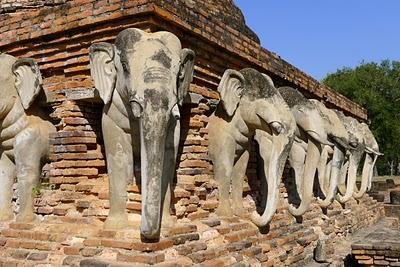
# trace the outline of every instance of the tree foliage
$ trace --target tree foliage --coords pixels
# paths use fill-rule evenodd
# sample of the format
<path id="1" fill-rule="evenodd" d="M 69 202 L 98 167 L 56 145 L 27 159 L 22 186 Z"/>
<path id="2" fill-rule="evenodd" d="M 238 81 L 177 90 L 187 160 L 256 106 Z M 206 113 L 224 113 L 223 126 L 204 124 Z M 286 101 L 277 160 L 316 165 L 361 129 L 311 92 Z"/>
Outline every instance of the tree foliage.
<path id="1" fill-rule="evenodd" d="M 370 127 L 380 145 L 380 149 L 385 155 L 380 157 L 377 164 L 380 175 L 398 173 L 400 145 L 400 61 L 393 61 L 385 60 L 380 63 L 367 63 L 363 62 L 358 66 L 353 69 L 345 67 L 332 74 L 327 75 L 322 82 L 367 109 L 370 123 Z"/>

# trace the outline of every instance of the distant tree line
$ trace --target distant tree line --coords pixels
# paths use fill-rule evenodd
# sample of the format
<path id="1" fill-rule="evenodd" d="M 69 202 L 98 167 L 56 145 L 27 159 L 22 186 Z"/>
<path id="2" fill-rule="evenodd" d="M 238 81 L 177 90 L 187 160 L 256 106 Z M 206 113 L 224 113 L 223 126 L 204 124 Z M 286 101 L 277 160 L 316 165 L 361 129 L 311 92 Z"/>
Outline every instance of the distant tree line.
<path id="1" fill-rule="evenodd" d="M 385 155 L 378 158 L 377 167 L 379 175 L 398 175 L 400 172 L 400 162 L 399 158 L 400 150 L 400 61 L 393 61 L 385 60 L 380 63 L 369 63 L 363 62 L 358 66 L 354 68 L 345 67 L 332 74 L 328 74 L 322 81 L 325 84 L 362 106 L 368 110 L 368 118 L 370 123 L 370 127 L 376 138 L 380 146 L 380 151 Z"/>

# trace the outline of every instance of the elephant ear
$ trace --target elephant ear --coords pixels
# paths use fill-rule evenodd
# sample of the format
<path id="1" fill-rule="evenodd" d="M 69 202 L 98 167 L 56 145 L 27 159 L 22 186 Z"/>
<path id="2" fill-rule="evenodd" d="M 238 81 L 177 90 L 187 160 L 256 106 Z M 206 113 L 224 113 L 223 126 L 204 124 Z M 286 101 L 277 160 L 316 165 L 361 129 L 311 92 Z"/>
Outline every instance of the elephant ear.
<path id="1" fill-rule="evenodd" d="M 181 54 L 180 67 L 178 75 L 178 84 L 177 88 L 178 92 L 178 105 L 182 105 L 184 99 L 188 92 L 190 85 L 192 81 L 193 77 L 194 64 L 195 54 L 192 50 L 188 49 L 184 48 L 186 49 L 182 49 Z"/>
<path id="2" fill-rule="evenodd" d="M 234 113 L 238 105 L 243 93 L 243 88 L 245 79 L 243 75 L 239 72 L 235 70 L 227 69 L 223 75 L 218 87 L 218 91 L 220 94 L 222 103 L 224 108 L 229 116 L 233 116 Z"/>
<path id="3" fill-rule="evenodd" d="M 275 88 L 275 86 L 272 79 L 271 78 L 271 77 L 264 73 L 262 73 L 263 76 L 267 82 L 269 86 Z"/>
<path id="4" fill-rule="evenodd" d="M 42 79 L 41 75 L 40 70 L 37 64 L 34 60 L 29 58 L 19 59 L 13 64 L 12 69 L 15 79 L 15 85 L 22 104 L 25 110 L 29 108 L 32 104 L 40 92 L 42 85 Z"/>
<path id="5" fill-rule="evenodd" d="M 97 43 L 90 46 L 90 67 L 91 75 L 94 81 L 95 87 L 104 103 L 107 104 L 111 99 L 116 80 L 116 69 L 114 64 L 114 60 L 115 52 L 114 45 L 107 43 Z"/>

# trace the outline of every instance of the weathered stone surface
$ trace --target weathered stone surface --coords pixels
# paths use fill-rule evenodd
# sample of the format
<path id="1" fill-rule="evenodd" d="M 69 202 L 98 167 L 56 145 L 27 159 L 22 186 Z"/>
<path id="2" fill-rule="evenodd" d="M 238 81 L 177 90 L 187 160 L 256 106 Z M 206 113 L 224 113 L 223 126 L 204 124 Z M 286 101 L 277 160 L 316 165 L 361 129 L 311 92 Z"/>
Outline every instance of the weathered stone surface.
<path id="1" fill-rule="evenodd" d="M 79 264 L 80 267 L 106 267 L 110 266 L 110 264 L 106 262 L 94 259 L 83 259 L 85 260 L 81 260 Z"/>
<path id="2" fill-rule="evenodd" d="M 117 259 L 118 261 L 129 262 L 133 262 L 149 264 L 156 264 L 164 261 L 165 257 L 164 258 L 164 254 L 154 253 L 141 254 L 135 253 L 118 253 Z"/>
<path id="3" fill-rule="evenodd" d="M 352 244 L 352 253 L 359 264 L 373 264 L 377 266 L 389 266 L 390 262 L 398 262 L 400 259 L 400 242 L 399 244 L 400 232 L 397 226 L 394 227 L 390 222 L 389 218 L 381 221 L 379 223 L 371 227 L 366 228 L 356 234 L 356 242 Z"/>
<path id="4" fill-rule="evenodd" d="M 390 203 L 396 205 L 400 205 L 400 191 L 394 190 L 395 191 L 390 191 Z"/>
<path id="5" fill-rule="evenodd" d="M 37 261 L 41 261 L 45 260 L 48 256 L 48 253 L 31 253 L 27 258 L 28 260 Z"/>

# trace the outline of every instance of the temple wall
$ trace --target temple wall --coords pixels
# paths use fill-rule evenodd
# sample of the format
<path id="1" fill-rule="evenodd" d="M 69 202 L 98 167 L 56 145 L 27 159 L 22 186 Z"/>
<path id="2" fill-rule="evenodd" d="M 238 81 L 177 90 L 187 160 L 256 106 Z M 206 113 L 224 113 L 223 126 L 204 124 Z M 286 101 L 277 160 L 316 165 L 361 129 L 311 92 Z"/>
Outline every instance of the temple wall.
<path id="1" fill-rule="evenodd" d="M 120 267 L 125 263 L 152 264 L 165 262 L 163 266 L 190 265 L 203 262 L 207 266 L 226 266 L 238 263 L 266 264 L 262 266 L 303 266 L 314 258 L 314 248 L 322 246 L 327 259 L 339 264 L 342 256 L 334 251 L 334 245 L 338 244 L 354 231 L 374 223 L 384 214 L 383 206 L 368 196 L 357 201 L 353 199 L 343 207 L 336 202 L 324 211 L 314 201 L 311 210 L 297 220 L 287 211 L 287 199 L 293 184 L 287 168 L 280 188 L 279 207 L 268 229 L 258 229 L 246 218 L 220 218 L 214 212 L 218 204 L 218 187 L 213 176 L 213 167 L 208 154 L 208 120 L 220 99 L 216 89 L 223 73 L 227 68 L 238 69 L 252 67 L 271 76 L 276 86 L 293 86 L 310 98 L 315 98 L 362 121 L 367 118 L 366 111 L 356 104 L 328 88 L 283 60 L 277 55 L 261 47 L 257 36 L 243 24 L 243 16 L 230 1 L 204 1 L 198 5 L 192 1 L 141 0 L 135 1 L 97 0 L 66 0 L 62 1 L 38 1 L 46 4 L 27 8 L 5 10 L 0 16 L 0 51 L 19 57 L 32 57 L 39 64 L 48 101 L 42 104 L 50 109 L 58 132 L 50 136 L 51 151 L 50 162 L 43 174 L 43 183 L 36 191 L 35 210 L 42 222 L 36 224 L 11 224 L 3 227 L 0 239 L 0 263 L 19 264 L 51 263 L 56 266 L 64 262 L 72 265 L 87 260 L 98 261 Z M 102 223 L 106 219 L 109 208 L 108 180 L 101 128 L 102 103 L 94 91 L 89 69 L 88 47 L 95 42 L 113 42 L 120 31 L 130 27 L 137 27 L 149 32 L 166 30 L 178 35 L 184 47 L 192 49 L 196 54 L 194 78 L 190 88 L 190 93 L 181 109 L 181 121 L 182 129 L 174 184 L 172 213 L 176 222 L 175 228 L 156 245 L 140 243 L 138 228 L 141 210 L 140 184 L 135 180 L 127 187 L 128 199 L 126 208 L 133 226 L 131 231 L 102 231 Z M 245 181 L 243 199 L 247 211 L 253 211 L 259 204 L 260 177 L 256 143 L 254 144 Z M 210 14 L 210 6 L 220 11 Z M 37 261 L 33 252 L 43 256 Z M 7 1 L 1 1 L 3 9 Z"/>

